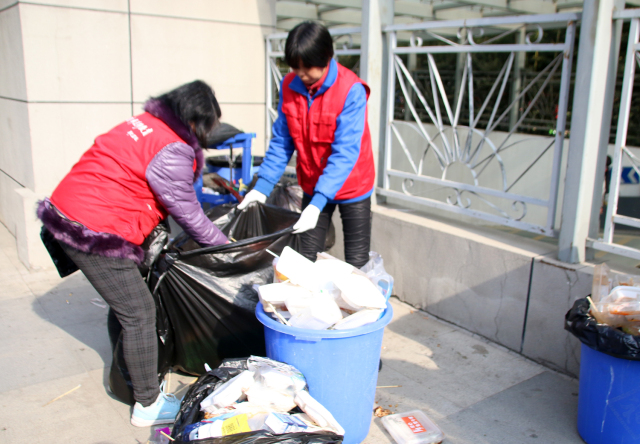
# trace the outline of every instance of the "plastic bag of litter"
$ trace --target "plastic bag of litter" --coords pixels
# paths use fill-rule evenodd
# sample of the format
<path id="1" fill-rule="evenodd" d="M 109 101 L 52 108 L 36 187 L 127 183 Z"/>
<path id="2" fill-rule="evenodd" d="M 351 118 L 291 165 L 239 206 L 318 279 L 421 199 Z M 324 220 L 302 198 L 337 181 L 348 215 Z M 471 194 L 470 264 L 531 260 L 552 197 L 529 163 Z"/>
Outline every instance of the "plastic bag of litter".
<path id="1" fill-rule="evenodd" d="M 394 282 L 393 276 L 386 272 L 381 255 L 371 250 L 369 254 L 370 259 L 360 270 L 364 272 L 371 281 L 386 295 L 386 299 L 389 298 Z"/>
<path id="2" fill-rule="evenodd" d="M 249 368 L 246 357 L 242 359 L 231 359 L 223 361 L 219 367 L 204 374 L 190 387 L 183 400 L 171 434 L 175 444 L 190 442 L 201 444 L 273 444 L 277 443 L 288 444 L 340 444 L 343 440 L 343 436 L 326 431 L 305 432 L 277 434 L 264 430 L 235 434 L 230 434 L 220 437 L 190 440 L 190 433 L 193 425 L 204 420 L 203 413 L 200 409 L 200 403 L 210 394 L 220 386 Z"/>

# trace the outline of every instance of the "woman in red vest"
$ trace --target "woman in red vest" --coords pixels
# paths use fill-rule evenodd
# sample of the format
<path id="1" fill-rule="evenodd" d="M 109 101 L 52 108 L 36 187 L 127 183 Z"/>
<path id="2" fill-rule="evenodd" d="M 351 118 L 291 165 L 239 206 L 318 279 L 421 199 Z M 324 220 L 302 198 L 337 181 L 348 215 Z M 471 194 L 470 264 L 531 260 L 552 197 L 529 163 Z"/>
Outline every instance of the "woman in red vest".
<path id="1" fill-rule="evenodd" d="M 333 60 L 333 41 L 326 27 L 312 22 L 303 22 L 290 31 L 285 46 L 285 60 L 293 71 L 284 78 L 281 85 L 277 119 L 273 126 L 273 136 L 265 158 L 260 167 L 256 184 L 237 208 L 242 209 L 254 201 L 264 202 L 281 176 L 295 150 L 297 154 L 297 179 L 304 192 L 301 217 L 294 227 L 296 233 L 301 233 L 301 254 L 312 260 L 316 260 L 316 253 L 324 251 L 326 233 L 335 207 L 339 207 L 343 225 L 346 262 L 361 268 L 369 259 L 371 227 L 371 197 L 374 187 L 375 172 L 367 114 L 367 103 L 369 88 L 356 74 Z"/>
<path id="2" fill-rule="evenodd" d="M 158 361 L 155 302 L 138 269 L 146 256 L 141 246 L 154 228 L 170 214 L 183 229 L 202 246 L 212 246 L 228 242 L 226 237 L 205 215 L 196 197 L 193 185 L 204 164 L 201 146 L 206 146 L 206 136 L 218 122 L 221 114 L 220 108 L 211 88 L 203 81 L 195 81 L 148 101 L 144 107 L 145 113 L 130 118 L 96 139 L 94 144 L 80 159 L 63 179 L 49 198 L 40 203 L 37 213 L 45 228 L 58 242 L 66 254 L 79 268 L 110 307 L 110 317 L 114 315 L 122 326 L 124 357 L 131 378 L 135 403 L 131 419 L 132 424 L 140 427 L 173 422 L 179 409 L 180 401 L 170 394 L 166 394 L 159 385 L 157 369 Z"/>

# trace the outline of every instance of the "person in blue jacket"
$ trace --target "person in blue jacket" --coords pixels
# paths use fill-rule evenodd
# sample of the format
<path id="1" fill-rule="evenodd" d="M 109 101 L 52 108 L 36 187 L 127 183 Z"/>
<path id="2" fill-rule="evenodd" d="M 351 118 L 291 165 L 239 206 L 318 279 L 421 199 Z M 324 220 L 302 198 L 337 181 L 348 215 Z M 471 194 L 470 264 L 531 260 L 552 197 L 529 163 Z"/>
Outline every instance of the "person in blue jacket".
<path id="1" fill-rule="evenodd" d="M 257 183 L 238 207 L 241 211 L 253 201 L 264 202 L 283 173 L 294 152 L 297 154 L 296 167 L 298 181 L 304 192 L 301 217 L 294 227 L 295 233 L 301 233 L 300 253 L 314 261 L 318 252 L 324 251 L 326 234 L 334 209 L 339 206 L 344 231 L 345 261 L 359 268 L 369 260 L 371 229 L 371 195 L 374 188 L 375 170 L 367 117 L 367 103 L 369 88 L 357 75 L 334 60 L 333 42 L 329 32 L 323 25 L 305 21 L 290 31 L 285 46 L 285 60 L 292 70 L 283 80 L 281 84 L 277 119 L 273 126 L 273 136 L 258 175 Z"/>

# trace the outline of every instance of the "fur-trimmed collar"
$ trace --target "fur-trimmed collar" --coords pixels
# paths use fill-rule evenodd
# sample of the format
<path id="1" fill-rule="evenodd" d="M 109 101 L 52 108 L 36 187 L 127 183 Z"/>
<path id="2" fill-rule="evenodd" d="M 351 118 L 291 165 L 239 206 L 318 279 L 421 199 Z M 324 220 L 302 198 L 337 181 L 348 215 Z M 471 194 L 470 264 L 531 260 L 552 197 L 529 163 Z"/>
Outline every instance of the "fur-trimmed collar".
<path id="1" fill-rule="evenodd" d="M 196 168 L 194 180 L 200 175 L 204 166 L 204 154 L 196 137 L 188 126 L 182 122 L 168 106 L 159 100 L 152 98 L 147 101 L 144 106 L 144 110 L 162 121 L 183 140 L 194 149 L 196 161 Z"/>
<path id="2" fill-rule="evenodd" d="M 200 150 L 200 146 L 198 140 L 189 127 L 180 120 L 168 106 L 159 100 L 151 98 L 144 104 L 144 110 L 163 121 L 166 124 L 183 140 L 195 150 Z"/>

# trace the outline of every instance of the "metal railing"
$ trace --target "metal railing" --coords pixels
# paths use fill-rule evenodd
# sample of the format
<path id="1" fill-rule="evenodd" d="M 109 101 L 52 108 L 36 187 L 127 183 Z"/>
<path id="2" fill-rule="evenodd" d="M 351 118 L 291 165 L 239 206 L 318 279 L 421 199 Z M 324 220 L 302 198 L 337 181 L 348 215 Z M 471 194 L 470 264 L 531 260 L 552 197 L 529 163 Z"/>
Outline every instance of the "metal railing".
<path id="1" fill-rule="evenodd" d="M 424 206 L 433 207 L 548 236 L 556 236 L 557 200 L 564 142 L 576 22 L 581 17 L 576 12 L 550 15 L 487 18 L 470 20 L 436 21 L 407 25 L 393 25 L 385 28 L 389 50 L 386 111 L 387 119 L 384 164 L 382 168 L 383 184 L 376 192 L 381 195 Z M 555 133 L 548 137 L 519 134 L 517 129 L 547 91 L 552 80 L 560 72 Z M 485 97 L 474 95 L 474 57 L 485 53 L 501 54 L 504 61 Z M 515 86 L 510 83 L 519 53 L 552 53 L 547 65 L 528 83 Z M 460 80 L 455 83 L 456 95 L 447 90 L 439 69 L 437 56 L 456 53 L 462 65 Z M 429 75 L 428 82 L 419 87 L 403 60 L 413 53 L 425 56 Z M 566 27 L 565 40 L 561 43 L 542 43 L 543 35 L 547 27 Z M 409 121 L 394 119 L 398 99 L 396 88 L 400 88 L 403 105 L 408 108 Z M 411 34 L 409 46 L 398 46 L 398 33 Z M 506 131 L 498 131 L 498 127 L 508 121 L 518 107 L 518 112 Z M 520 32 L 524 41 L 514 43 L 508 38 Z M 530 205 L 539 209 L 529 212 Z M 426 38 L 430 39 L 429 45 L 424 45 Z"/>
<path id="2" fill-rule="evenodd" d="M 595 249 L 636 259 L 640 259 L 640 250 L 627 246 L 614 243 L 614 234 L 617 224 L 628 227 L 640 228 L 640 219 L 619 214 L 618 207 L 622 177 L 624 173 L 623 161 L 629 162 L 634 173 L 640 174 L 640 159 L 627 147 L 627 139 L 632 101 L 632 96 L 634 85 L 636 65 L 640 63 L 640 45 L 639 41 L 640 29 L 640 10 L 625 10 L 613 15 L 615 20 L 630 20 L 629 36 L 625 61 L 623 80 L 615 144 L 615 149 L 611 167 L 611 174 L 603 239 L 588 239 L 587 245 Z"/>

